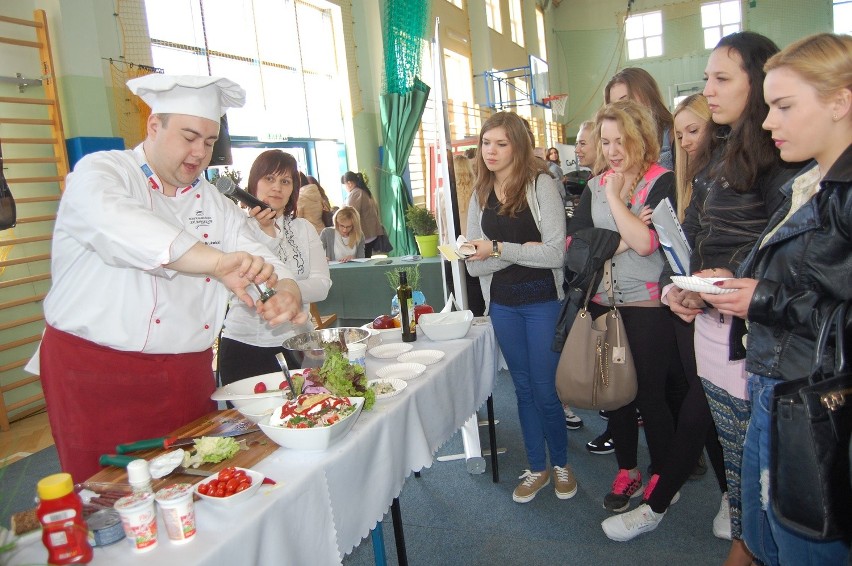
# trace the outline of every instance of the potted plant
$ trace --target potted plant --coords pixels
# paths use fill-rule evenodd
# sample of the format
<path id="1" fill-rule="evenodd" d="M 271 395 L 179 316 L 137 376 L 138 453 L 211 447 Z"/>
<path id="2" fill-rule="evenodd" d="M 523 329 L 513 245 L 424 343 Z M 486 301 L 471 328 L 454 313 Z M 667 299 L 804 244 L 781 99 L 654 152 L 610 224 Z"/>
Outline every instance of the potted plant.
<path id="1" fill-rule="evenodd" d="M 426 298 L 419 286 L 420 274 L 419 265 L 414 265 L 396 268 L 397 267 L 385 272 L 389 285 L 393 291 L 391 303 L 391 315 L 394 316 L 399 312 L 399 302 L 396 293 L 399 283 L 399 272 L 404 270 L 408 284 L 412 289 L 412 298 L 415 305 L 421 305 L 426 303 Z"/>
<path id="2" fill-rule="evenodd" d="M 433 213 L 426 208 L 413 205 L 409 205 L 406 210 L 405 216 L 407 225 L 414 233 L 421 256 L 426 257 L 436 257 L 438 253 L 438 245 L 437 222 Z"/>

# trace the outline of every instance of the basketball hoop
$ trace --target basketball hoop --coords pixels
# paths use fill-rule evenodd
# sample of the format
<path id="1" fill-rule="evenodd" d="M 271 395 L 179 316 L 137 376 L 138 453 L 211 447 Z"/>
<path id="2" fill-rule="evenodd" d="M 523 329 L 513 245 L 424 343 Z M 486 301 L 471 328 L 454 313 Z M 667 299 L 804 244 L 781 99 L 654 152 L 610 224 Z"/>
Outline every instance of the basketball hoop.
<path id="1" fill-rule="evenodd" d="M 567 104 L 568 96 L 567 94 L 557 94 L 542 99 L 542 103 L 549 104 L 556 118 L 564 118 Z"/>

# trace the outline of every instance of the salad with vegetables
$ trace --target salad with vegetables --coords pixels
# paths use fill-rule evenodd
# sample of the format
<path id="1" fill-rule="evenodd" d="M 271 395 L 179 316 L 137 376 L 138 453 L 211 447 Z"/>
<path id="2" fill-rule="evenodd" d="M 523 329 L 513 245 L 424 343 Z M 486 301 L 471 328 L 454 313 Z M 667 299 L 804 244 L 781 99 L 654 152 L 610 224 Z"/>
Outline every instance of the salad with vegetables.
<path id="1" fill-rule="evenodd" d="M 282 407 L 276 408 L 270 418 L 269 425 L 290 428 L 311 428 L 329 426 L 338 422 L 354 412 L 356 408 L 348 398 L 335 396 L 327 394 L 302 394 L 294 401 L 288 401 Z"/>
<path id="2" fill-rule="evenodd" d="M 370 410 L 375 402 L 375 391 L 367 385 L 368 380 L 363 367 L 357 364 L 350 364 L 348 360 L 343 354 L 345 346 L 335 343 L 325 343 L 324 347 L 326 354 L 326 358 L 321 368 L 302 369 L 304 379 L 324 388 L 334 395 L 342 397 L 365 397 L 364 410 Z"/>

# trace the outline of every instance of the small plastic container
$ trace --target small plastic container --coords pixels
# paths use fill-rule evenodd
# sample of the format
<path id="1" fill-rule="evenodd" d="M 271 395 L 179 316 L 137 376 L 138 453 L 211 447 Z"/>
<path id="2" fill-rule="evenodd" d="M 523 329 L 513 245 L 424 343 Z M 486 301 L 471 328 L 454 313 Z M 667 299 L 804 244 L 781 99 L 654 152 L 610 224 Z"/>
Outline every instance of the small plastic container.
<path id="1" fill-rule="evenodd" d="M 194 539 L 196 532 L 196 523 L 193 496 L 193 485 L 186 483 L 179 483 L 160 490 L 156 493 L 155 498 L 160 509 L 170 541 L 175 544 L 184 544 Z"/>
<path id="2" fill-rule="evenodd" d="M 42 527 L 42 541 L 48 552 L 48 563 L 54 565 L 81 564 L 91 562 L 94 553 L 88 541 L 88 529 L 82 514 L 82 502 L 79 496 L 74 490 L 73 481 L 69 473 L 59 473 L 45 477 L 37 483 L 37 491 L 39 502 L 36 512 Z"/>
<path id="3" fill-rule="evenodd" d="M 122 524 L 120 514 L 113 509 L 102 509 L 89 516 L 86 520 L 89 531 L 89 542 L 94 547 L 111 545 L 125 538 L 125 535 Z"/>
<path id="4" fill-rule="evenodd" d="M 127 469 L 128 481 L 132 488 L 133 493 L 153 493 L 152 482 L 152 478 L 147 460 L 143 459 L 135 459 L 127 465 Z"/>
<path id="5" fill-rule="evenodd" d="M 113 508 L 120 514 L 125 534 L 132 545 L 134 552 L 143 553 L 154 549 L 158 545 L 156 512 L 153 493 L 135 493 L 117 500 Z"/>
<path id="6" fill-rule="evenodd" d="M 365 368 L 366 360 L 366 353 L 367 345 L 364 343 L 353 343 L 351 344 L 347 344 L 348 351 L 347 355 L 349 363 L 359 365 L 363 368 Z"/>

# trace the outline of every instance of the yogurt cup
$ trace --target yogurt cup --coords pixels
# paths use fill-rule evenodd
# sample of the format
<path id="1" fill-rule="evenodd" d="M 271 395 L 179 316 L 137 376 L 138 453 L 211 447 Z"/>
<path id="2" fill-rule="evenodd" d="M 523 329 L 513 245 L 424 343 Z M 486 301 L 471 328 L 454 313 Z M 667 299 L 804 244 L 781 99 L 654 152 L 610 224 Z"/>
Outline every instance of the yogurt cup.
<path id="1" fill-rule="evenodd" d="M 134 552 L 139 553 L 148 552 L 157 546 L 157 519 L 153 493 L 136 493 L 117 500 L 114 505 L 114 509 L 120 514 L 125 534 L 132 545 Z"/>
<path id="2" fill-rule="evenodd" d="M 170 541 L 175 544 L 184 544 L 194 539 L 196 532 L 196 523 L 193 498 L 193 488 L 191 484 L 185 483 L 179 483 L 160 490 L 156 493 L 155 498 L 160 509 L 168 535 Z"/>
<path id="3" fill-rule="evenodd" d="M 364 343 L 353 343 L 351 344 L 347 344 L 348 351 L 347 355 L 349 363 L 359 365 L 363 368 L 365 368 L 365 362 L 367 345 Z"/>

